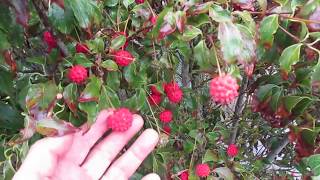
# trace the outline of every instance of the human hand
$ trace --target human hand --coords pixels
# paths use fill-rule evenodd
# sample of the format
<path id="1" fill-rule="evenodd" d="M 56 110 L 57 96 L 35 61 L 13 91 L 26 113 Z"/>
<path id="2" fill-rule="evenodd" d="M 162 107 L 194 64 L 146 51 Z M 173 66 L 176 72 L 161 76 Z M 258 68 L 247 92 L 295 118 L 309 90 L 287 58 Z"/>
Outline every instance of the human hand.
<path id="1" fill-rule="evenodd" d="M 49 137 L 38 141 L 32 146 L 25 160 L 20 168 L 14 176 L 13 180 L 23 180 L 21 179 L 40 180 L 97 180 L 103 175 L 101 179 L 108 180 L 123 180 L 128 179 L 136 170 L 147 156 L 155 147 L 159 138 L 157 132 L 152 129 L 145 130 L 125 153 L 116 160 L 118 154 L 129 141 L 143 126 L 143 120 L 140 115 L 135 115 L 131 126 L 126 132 L 113 132 L 102 141 L 93 149 L 85 163 L 80 168 L 80 165 L 93 145 L 104 133 L 107 129 L 106 124 L 106 120 L 113 110 L 104 110 L 98 115 L 96 123 L 92 125 L 89 131 L 85 135 L 82 131 L 60 137 Z M 149 174 L 142 179 L 145 180 L 156 180 L 160 179 L 158 175 L 154 174 Z"/>

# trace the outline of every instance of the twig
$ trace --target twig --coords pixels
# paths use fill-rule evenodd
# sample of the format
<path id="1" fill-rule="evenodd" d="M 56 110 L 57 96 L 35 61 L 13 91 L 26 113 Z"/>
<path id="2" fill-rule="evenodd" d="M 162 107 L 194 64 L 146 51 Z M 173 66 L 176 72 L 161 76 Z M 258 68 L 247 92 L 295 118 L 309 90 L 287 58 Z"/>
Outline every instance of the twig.
<path id="1" fill-rule="evenodd" d="M 320 55 L 320 51 L 316 48 L 314 47 L 310 44 L 306 43 L 302 41 L 297 37 L 291 33 L 281 26 L 279 24 L 279 28 L 283 31 L 289 36 L 295 40 L 296 42 L 301 43 L 311 49 L 319 53 Z"/>
<path id="2" fill-rule="evenodd" d="M 233 115 L 232 120 L 234 121 L 233 128 L 234 128 L 230 137 L 229 145 L 230 144 L 234 144 L 236 139 L 237 134 L 239 126 L 240 115 L 241 115 L 244 109 L 244 107 L 243 102 L 245 101 L 245 97 L 246 95 L 245 90 L 247 89 L 248 83 L 248 78 L 247 76 L 243 76 L 243 78 L 239 92 L 239 96 L 236 103 L 235 110 L 234 114 Z"/>
<path id="3" fill-rule="evenodd" d="M 274 149 L 267 155 L 266 160 L 271 164 L 279 153 L 286 147 L 289 142 L 288 136 L 287 135 L 284 139 L 283 138 L 277 148 Z"/>
<path id="4" fill-rule="evenodd" d="M 134 39 L 135 36 L 144 31 L 153 27 L 153 25 L 151 25 L 146 27 L 145 27 L 141 29 L 140 29 L 134 33 L 132 35 L 128 37 L 127 41 L 131 41 L 129 40 Z"/>
<path id="5" fill-rule="evenodd" d="M 316 24 L 320 24 L 320 21 L 305 19 L 296 17 L 292 17 L 279 14 L 280 17 L 293 20 L 301 22 L 305 22 L 307 24 L 315 23 Z"/>
<path id="6" fill-rule="evenodd" d="M 283 27 L 279 25 L 279 28 L 292 38 L 297 42 L 301 42 L 301 40 L 299 38 L 292 34 L 284 28 Z"/>
<path id="7" fill-rule="evenodd" d="M 47 29 L 51 32 L 53 32 L 53 29 L 49 22 L 49 20 L 46 14 L 42 8 L 41 9 L 40 4 L 42 4 L 42 1 L 36 0 L 32 0 L 32 2 L 35 8 L 42 23 L 45 27 Z M 67 49 L 65 44 L 61 40 L 59 37 L 56 37 L 57 44 L 58 48 L 65 57 L 69 55 L 68 49 Z"/>

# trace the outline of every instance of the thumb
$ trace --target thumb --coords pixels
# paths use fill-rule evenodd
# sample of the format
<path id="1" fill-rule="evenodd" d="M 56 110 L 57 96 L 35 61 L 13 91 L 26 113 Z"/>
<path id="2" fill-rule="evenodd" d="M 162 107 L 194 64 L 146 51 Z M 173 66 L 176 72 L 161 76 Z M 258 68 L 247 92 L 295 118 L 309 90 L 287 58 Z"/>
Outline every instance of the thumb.
<path id="1" fill-rule="evenodd" d="M 42 177 L 50 175 L 54 170 L 58 162 L 58 155 L 64 153 L 68 148 L 71 144 L 73 135 L 66 135 L 68 136 L 56 137 L 51 137 L 43 139 L 38 141 L 33 145 L 31 147 L 27 156 L 22 165 L 13 178 L 13 180 L 17 180 L 24 179 L 28 176 L 28 179 L 41 179 Z"/>

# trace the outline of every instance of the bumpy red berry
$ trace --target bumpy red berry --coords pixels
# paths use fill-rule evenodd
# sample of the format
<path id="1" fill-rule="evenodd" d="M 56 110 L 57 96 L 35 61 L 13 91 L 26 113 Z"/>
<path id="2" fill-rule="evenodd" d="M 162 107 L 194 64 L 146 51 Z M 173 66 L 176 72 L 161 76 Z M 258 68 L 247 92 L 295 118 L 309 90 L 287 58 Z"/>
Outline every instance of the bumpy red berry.
<path id="1" fill-rule="evenodd" d="M 148 98 L 148 103 L 149 101 L 150 105 L 154 106 L 152 105 L 159 105 L 161 103 L 162 99 L 161 95 L 153 94 L 151 94 Z"/>
<path id="2" fill-rule="evenodd" d="M 84 67 L 80 65 L 76 65 L 69 69 L 68 75 L 68 79 L 69 78 L 71 82 L 73 82 L 77 84 L 80 84 L 84 82 L 88 77 L 88 73 L 85 67 Z"/>
<path id="3" fill-rule="evenodd" d="M 180 180 L 189 180 L 189 175 L 188 171 L 186 171 L 182 172 L 179 176 Z"/>
<path id="4" fill-rule="evenodd" d="M 164 84 L 164 90 L 170 102 L 174 103 L 178 103 L 182 100 L 183 96 L 183 93 L 179 86 L 176 82 L 172 82 L 170 83 Z"/>
<path id="5" fill-rule="evenodd" d="M 113 53 L 114 59 L 115 62 L 120 66 L 127 66 L 133 62 L 134 60 L 134 58 L 130 52 L 123 50 L 118 50 Z"/>
<path id="6" fill-rule="evenodd" d="M 76 46 L 76 51 L 77 53 L 81 53 L 88 54 L 90 51 L 87 45 L 85 44 L 77 43 Z"/>
<path id="7" fill-rule="evenodd" d="M 117 131 L 122 132 L 127 130 L 131 127 L 133 119 L 133 114 L 126 108 L 120 108 L 116 110 L 109 116 L 108 115 L 107 122 L 107 127 L 111 128 L 113 131 Z"/>
<path id="8" fill-rule="evenodd" d="M 164 125 L 163 128 L 164 132 L 169 135 L 171 134 L 171 127 L 168 125 Z"/>
<path id="9" fill-rule="evenodd" d="M 159 92 L 155 85 L 154 85 L 150 86 L 150 88 L 151 94 L 160 95 L 161 95 L 161 94 L 160 90 Z"/>
<path id="10" fill-rule="evenodd" d="M 167 123 L 171 122 L 173 117 L 173 115 L 171 111 L 169 110 L 165 110 L 161 112 L 159 116 L 159 118 L 162 122 Z"/>
<path id="11" fill-rule="evenodd" d="M 152 25 L 155 25 L 157 21 L 157 16 L 153 15 L 151 15 L 150 19 L 149 19 Z"/>
<path id="12" fill-rule="evenodd" d="M 209 176 L 210 172 L 210 168 L 209 165 L 204 163 L 205 164 L 198 164 L 196 167 L 196 175 L 198 175 L 200 177 L 205 177 Z"/>
<path id="13" fill-rule="evenodd" d="M 227 149 L 227 153 L 229 157 L 233 157 L 237 155 L 238 153 L 238 149 L 236 145 L 234 144 L 230 144 Z"/>
<path id="14" fill-rule="evenodd" d="M 47 43 L 48 47 L 48 52 L 50 53 L 52 49 L 57 47 L 57 42 L 55 38 L 54 37 L 51 32 L 47 31 L 45 31 L 43 35 L 43 40 Z"/>
<path id="15" fill-rule="evenodd" d="M 233 76 L 226 74 L 228 75 L 223 75 L 216 77 L 210 81 L 210 94 L 213 100 L 218 103 L 223 104 L 227 104 L 231 102 L 238 96 L 238 92 L 239 86 L 237 83 L 236 79 L 232 77 Z"/>
<path id="16" fill-rule="evenodd" d="M 144 0 L 136 0 L 134 1 L 138 4 L 140 4 L 144 3 Z"/>

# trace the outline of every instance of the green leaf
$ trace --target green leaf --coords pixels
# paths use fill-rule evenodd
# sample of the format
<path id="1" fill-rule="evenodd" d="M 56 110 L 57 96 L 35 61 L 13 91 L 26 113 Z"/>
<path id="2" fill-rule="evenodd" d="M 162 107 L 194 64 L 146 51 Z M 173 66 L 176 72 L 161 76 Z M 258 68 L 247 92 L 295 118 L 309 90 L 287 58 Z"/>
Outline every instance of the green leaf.
<path id="1" fill-rule="evenodd" d="M 114 71 L 116 72 L 110 72 L 108 73 L 106 82 L 107 86 L 115 91 L 117 91 L 119 89 L 120 85 L 120 81 L 121 73 Z"/>
<path id="2" fill-rule="evenodd" d="M 116 108 L 120 107 L 120 103 L 121 104 L 116 92 L 108 87 L 102 87 L 102 91 L 99 100 L 98 107 L 99 111 L 103 109 L 110 108 Z"/>
<path id="3" fill-rule="evenodd" d="M 193 26 L 198 27 L 199 27 L 203 25 L 203 24 L 207 24 L 210 23 L 210 20 L 208 15 L 206 14 L 198 14 L 200 15 L 192 16 L 187 18 L 187 23 L 185 23 Z"/>
<path id="4" fill-rule="evenodd" d="M 98 101 L 100 95 L 100 91 L 102 84 L 102 80 L 95 76 L 91 76 L 90 78 L 90 82 L 86 85 L 86 87 L 78 99 L 79 102 L 85 102 Z"/>
<path id="5" fill-rule="evenodd" d="M 0 93 L 2 93 L 6 95 L 12 96 L 14 91 L 13 82 L 13 77 L 11 73 L 1 68 L 0 69 Z"/>
<path id="6" fill-rule="evenodd" d="M 81 0 L 65 0 L 64 3 L 66 8 L 68 9 L 68 8 L 72 9 L 73 13 L 77 20 L 81 28 L 88 28 L 94 22 L 98 24 L 102 16 L 101 13 L 101 12 L 97 6 L 95 1 Z"/>
<path id="7" fill-rule="evenodd" d="M 304 96 L 287 96 L 283 98 L 283 101 L 287 111 L 294 113 L 302 113 L 299 111 L 304 111 L 307 105 L 308 107 L 312 101 L 312 99 L 308 97 Z M 297 109 L 296 106 L 300 105 L 299 107 L 302 109 Z M 295 110 L 293 109 L 298 110 L 298 112 L 292 111 Z"/>
<path id="8" fill-rule="evenodd" d="M 278 3 L 282 6 L 287 5 L 285 4 L 289 1 L 287 0 L 272 0 Z"/>
<path id="9" fill-rule="evenodd" d="M 0 50 L 7 49 L 10 47 L 10 44 L 7 38 L 7 35 L 3 32 L 2 32 L 0 28 Z"/>
<path id="10" fill-rule="evenodd" d="M 124 73 L 123 73 L 126 80 L 133 88 L 138 88 L 142 86 L 147 84 L 147 77 L 145 73 L 141 72 L 138 71 L 135 63 L 131 63 L 130 65 L 125 67 L 124 69 Z"/>
<path id="11" fill-rule="evenodd" d="M 88 123 L 91 124 L 93 124 L 95 122 L 97 114 L 98 114 L 98 106 L 96 102 L 82 102 L 84 103 L 79 103 L 79 109 L 83 111 L 87 114 Z"/>
<path id="12" fill-rule="evenodd" d="M 315 176 L 319 176 L 320 174 L 320 154 L 314 154 L 316 155 L 312 155 L 307 158 L 306 159 L 306 163 L 312 170 Z"/>
<path id="13" fill-rule="evenodd" d="M 118 71 L 119 69 L 117 64 L 112 60 L 108 60 L 104 61 L 100 64 L 101 66 L 102 67 L 109 71 Z"/>
<path id="14" fill-rule="evenodd" d="M 27 57 L 26 60 L 28 62 L 37 64 L 41 65 L 45 65 L 46 63 L 46 58 L 43 56 L 33 56 L 31 57 Z"/>
<path id="15" fill-rule="evenodd" d="M 290 46 L 285 49 L 284 50 L 281 55 L 279 59 L 281 69 L 285 70 L 286 72 L 290 72 L 291 70 L 291 66 L 295 64 L 299 61 L 300 55 L 300 49 L 302 45 L 302 43 L 298 43 L 300 44 L 295 44 Z"/>
<path id="16" fill-rule="evenodd" d="M 48 111 L 49 107 L 50 109 L 52 105 L 52 103 L 56 98 L 56 96 L 58 92 L 58 87 L 51 81 L 49 81 L 45 83 L 34 84 L 30 85 L 27 96 L 26 97 L 26 106 L 29 112 L 32 112 L 35 108 L 36 112 L 41 111 Z"/>
<path id="17" fill-rule="evenodd" d="M 220 6 L 213 4 L 209 9 L 209 14 L 210 18 L 213 18 L 211 19 L 217 22 L 230 22 L 231 20 L 231 16 L 230 12 L 224 9 Z"/>
<path id="18" fill-rule="evenodd" d="M 221 22 L 223 23 L 219 23 L 218 34 L 218 39 L 219 39 L 221 43 L 221 47 L 223 54 L 224 59 L 227 63 L 231 63 L 235 61 L 237 57 L 241 52 L 241 51 L 243 48 L 242 37 L 238 28 L 233 23 L 229 22 Z"/>
<path id="19" fill-rule="evenodd" d="M 111 41 L 111 45 L 110 48 L 115 50 L 118 49 L 124 45 L 126 41 L 126 37 L 124 35 L 120 35 L 118 36 Z"/>
<path id="20" fill-rule="evenodd" d="M 320 89 L 320 54 L 319 56 L 318 63 L 313 67 L 313 71 L 312 73 L 311 80 L 312 88 L 317 90 L 318 92 Z"/>
<path id="21" fill-rule="evenodd" d="M 274 37 L 274 35 L 278 29 L 279 25 L 278 19 L 278 15 L 274 14 L 266 17 L 261 21 L 260 28 L 260 43 L 269 47 L 271 47 L 273 43 Z"/>
<path id="22" fill-rule="evenodd" d="M 180 33 L 184 32 L 187 19 L 186 14 L 186 12 L 184 11 L 177 11 L 176 13 L 175 11 L 176 25 Z"/>
<path id="23" fill-rule="evenodd" d="M 120 0 L 105 0 L 104 3 L 105 5 L 109 7 L 113 7 L 117 5 L 119 1 Z"/>
<path id="24" fill-rule="evenodd" d="M 205 153 L 205 154 L 202 160 L 202 163 L 211 162 L 217 162 L 219 159 L 218 154 L 216 153 L 212 150 L 208 149 Z"/>
<path id="25" fill-rule="evenodd" d="M 136 94 L 125 101 L 123 105 L 124 106 L 128 108 L 133 110 L 138 111 L 143 107 L 146 102 L 146 93 L 144 89 L 142 88 L 136 90 Z"/>
<path id="26" fill-rule="evenodd" d="M 75 64 L 81 65 L 85 67 L 89 67 L 93 66 L 93 62 L 90 61 L 85 55 L 81 53 L 76 53 L 78 54 L 75 54 L 74 58 Z"/>
<path id="27" fill-rule="evenodd" d="M 134 3 L 134 0 L 123 0 L 122 2 L 125 7 L 128 8 L 129 6 L 130 5 Z"/>
<path id="28" fill-rule="evenodd" d="M 246 11 L 235 11 L 234 13 L 238 16 L 240 20 L 239 20 L 241 24 L 247 27 L 251 35 L 252 34 L 254 36 L 256 32 L 256 24 L 250 13 Z"/>
<path id="29" fill-rule="evenodd" d="M 104 51 L 104 41 L 102 37 L 98 37 L 94 39 L 87 42 L 87 44 L 90 50 L 95 53 L 103 53 Z"/>
<path id="30" fill-rule="evenodd" d="M 274 112 L 276 112 L 277 108 L 278 109 L 280 102 L 280 98 L 283 94 L 282 90 L 279 88 L 273 88 L 273 92 L 274 90 L 272 97 L 271 98 L 270 104 L 273 111 Z"/>
<path id="31" fill-rule="evenodd" d="M 225 180 L 233 180 L 234 178 L 234 176 L 230 169 L 227 167 L 220 167 L 215 169 L 212 171 L 216 173 L 220 176 L 218 177 L 221 178 Z"/>
<path id="32" fill-rule="evenodd" d="M 69 34 L 74 28 L 74 26 L 73 26 L 75 22 L 74 17 L 72 11 L 69 7 L 65 7 L 65 9 L 62 9 L 61 7 L 54 3 L 53 3 L 49 6 L 48 15 L 49 19 L 54 26 L 56 28 L 61 32 L 65 34 Z"/>
<path id="33" fill-rule="evenodd" d="M 213 68 L 213 64 L 214 66 L 216 63 L 216 53 L 214 50 L 214 48 L 210 49 L 208 49 L 204 40 L 202 40 L 195 46 L 194 51 L 194 57 L 198 66 L 200 67 L 200 70 L 209 70 Z"/>
<path id="34" fill-rule="evenodd" d="M 77 86 L 74 84 L 70 84 L 68 85 L 64 88 L 63 95 L 64 100 L 71 111 L 75 113 L 76 111 L 77 113 L 77 109 L 76 107 L 78 95 L 77 92 Z"/>
<path id="35" fill-rule="evenodd" d="M 0 115 L 1 113 L 0 120 L 0 128 L 2 128 L 14 130 L 18 130 L 22 128 L 23 128 L 24 120 L 23 121 L 24 117 L 20 114 L 22 113 L 18 111 L 12 107 L 8 104 L 4 103 L 5 102 L 0 101 Z"/>
<path id="36" fill-rule="evenodd" d="M 262 102 L 266 100 L 266 99 L 272 95 L 273 88 L 274 89 L 280 89 L 277 85 L 273 84 L 265 84 L 267 85 L 260 86 L 257 93 L 257 96 L 260 102 Z"/>
<path id="37" fill-rule="evenodd" d="M 202 35 L 202 31 L 199 29 L 193 26 L 188 25 L 187 27 L 186 25 L 186 28 L 181 38 L 181 40 L 186 41 L 190 41 L 195 38 L 199 35 Z"/>
<path id="38" fill-rule="evenodd" d="M 317 135 L 320 133 L 311 129 L 305 128 L 303 128 L 301 132 L 301 136 L 303 140 L 303 141 L 312 146 L 314 146 L 316 141 Z"/>

